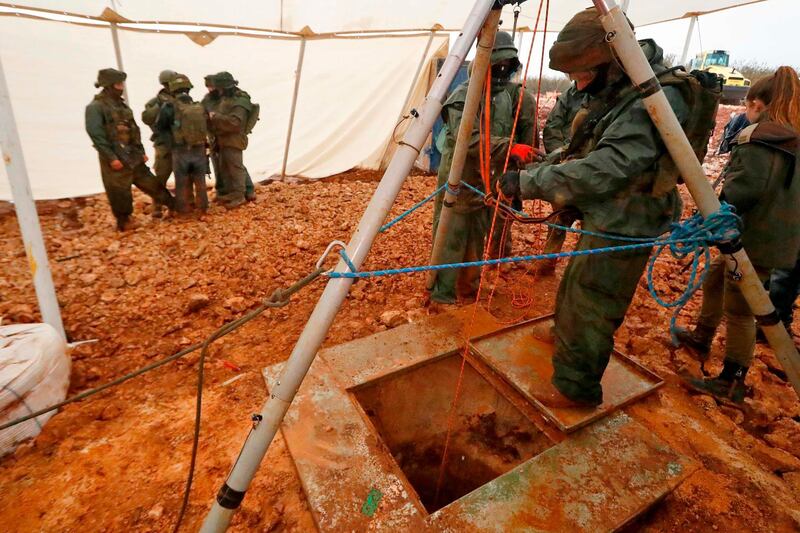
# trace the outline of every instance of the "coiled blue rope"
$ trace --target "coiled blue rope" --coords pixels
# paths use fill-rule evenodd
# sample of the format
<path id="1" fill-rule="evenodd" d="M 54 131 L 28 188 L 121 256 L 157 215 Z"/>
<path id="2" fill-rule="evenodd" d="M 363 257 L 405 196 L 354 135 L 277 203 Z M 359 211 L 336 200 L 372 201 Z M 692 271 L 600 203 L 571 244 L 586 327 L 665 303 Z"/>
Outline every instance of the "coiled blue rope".
<path id="1" fill-rule="evenodd" d="M 675 241 L 657 244 L 655 252 L 650 259 L 647 271 L 647 279 L 649 292 L 658 304 L 666 308 L 675 308 L 670 321 L 670 332 L 673 344 L 678 345 L 677 334 L 677 319 L 681 311 L 705 280 L 707 273 L 707 268 L 699 273 L 700 258 L 703 257 L 706 265 L 710 263 L 710 245 L 735 242 L 740 236 L 742 224 L 741 218 L 735 213 L 735 208 L 723 201 L 719 210 L 705 218 L 697 214 L 680 224 L 673 224 L 670 240 Z M 665 249 L 669 249 L 672 256 L 680 260 L 692 256 L 690 275 L 686 289 L 679 297 L 672 301 L 665 301 L 658 293 L 654 284 L 653 273 L 656 260 Z"/>

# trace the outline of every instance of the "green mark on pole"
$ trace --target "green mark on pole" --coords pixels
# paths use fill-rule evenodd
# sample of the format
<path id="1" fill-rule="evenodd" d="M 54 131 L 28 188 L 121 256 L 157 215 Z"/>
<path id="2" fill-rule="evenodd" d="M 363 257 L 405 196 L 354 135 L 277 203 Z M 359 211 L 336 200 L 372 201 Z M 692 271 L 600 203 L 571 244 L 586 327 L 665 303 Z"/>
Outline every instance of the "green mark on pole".
<path id="1" fill-rule="evenodd" d="M 382 494 L 379 490 L 375 488 L 371 488 L 368 494 L 366 499 L 363 504 L 361 510 L 362 514 L 368 517 L 372 517 L 376 511 L 378 507 L 379 503 L 382 498 Z"/>

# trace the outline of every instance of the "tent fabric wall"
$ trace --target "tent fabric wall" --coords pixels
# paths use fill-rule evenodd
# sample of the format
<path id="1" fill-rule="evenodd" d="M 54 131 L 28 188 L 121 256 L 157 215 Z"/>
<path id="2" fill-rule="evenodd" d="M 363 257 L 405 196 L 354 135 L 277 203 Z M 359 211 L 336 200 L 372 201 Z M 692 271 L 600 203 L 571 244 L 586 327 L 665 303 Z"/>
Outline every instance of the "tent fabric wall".
<path id="1" fill-rule="evenodd" d="M 95 154 L 83 129 L 83 110 L 95 92 L 93 84 L 97 69 L 116 65 L 109 28 L 0 15 L 0 55 L 3 60 L 34 196 L 43 199 L 85 195 L 102 191 Z M 308 37 L 287 173 L 312 178 L 324 177 L 356 166 L 379 167 L 431 33 L 417 33 L 365 38 Z M 201 47 L 179 32 L 127 31 L 122 24 L 119 30 L 124 65 L 129 74 L 128 92 L 137 117 L 146 101 L 158 91 L 157 73 L 165 67 L 184 72 L 195 82 L 194 96 L 200 98 L 203 75 L 223 69 L 231 71 L 262 109 L 262 120 L 254 131 L 245 161 L 256 180 L 280 173 L 300 41 L 290 35 L 272 38 L 216 33 L 216 39 Z M 55 7 L 53 0 L 28 0 L 24 7 L 51 9 L 61 7 L 72 13 L 96 16 L 109 6 L 129 20 L 218 24 L 299 32 L 308 26 L 317 33 L 328 32 L 397 30 L 439 27 L 460 28 L 472 3 L 460 0 L 440 2 L 371 0 L 348 0 L 346 9 L 333 0 L 286 0 L 267 2 L 228 0 L 221 10 L 219 2 L 135 0 L 71 0 Z M 691 12 L 716 10 L 753 2 L 749 0 L 676 0 L 658 3 L 642 0 L 631 0 L 630 16 L 637 26 L 683 16 Z M 549 28 L 556 31 L 577 11 L 592 5 L 588 0 L 561 0 L 551 3 Z M 534 0 L 524 3 L 519 26 L 532 26 L 539 3 Z M 11 198 L 4 167 L 0 169 L 0 200 Z M 427 54 L 431 56 L 448 38 L 446 33 L 438 33 Z M 508 6 L 505 26 L 513 20 Z"/>
<path id="2" fill-rule="evenodd" d="M 317 33 L 356 31 L 376 31 L 416 29 L 430 29 L 438 25 L 447 29 L 460 29 L 473 4 L 472 0 L 442 0 L 435 2 L 426 0 L 275 0 L 260 2 L 245 0 L 226 0 L 223 5 L 218 2 L 181 0 L 160 1 L 156 0 L 73 0 L 57 2 L 53 0 L 24 0 L 24 6 L 49 9 L 63 9 L 70 12 L 97 16 L 107 7 L 112 7 L 123 16 L 134 21 L 162 21 L 234 25 L 292 32 L 300 32 L 307 26 Z M 712 11 L 764 0 L 672 0 L 659 2 L 652 0 L 631 0 L 629 13 L 635 25 L 644 25 L 685 17 L 691 13 Z M 550 4 L 550 29 L 557 32 L 576 11 L 593 6 L 590 0 L 552 0 Z M 523 5 L 519 25 L 533 27 L 539 0 L 527 0 Z M 505 6 L 503 18 L 506 28 L 513 23 L 512 6 Z"/>
<path id="3" fill-rule="evenodd" d="M 4 62 L 34 196 L 39 199 L 79 196 L 103 191 L 95 153 L 84 130 L 83 110 L 96 92 L 93 86 L 97 69 L 115 65 L 110 30 L 19 18 L 0 17 L 0 51 Z M 307 42 L 287 173 L 313 178 L 325 177 L 361 165 L 376 169 L 429 38 L 420 35 L 404 37 L 316 40 Z M 230 70 L 261 107 L 261 118 L 252 135 L 244 159 L 255 180 L 263 179 L 280 172 L 300 41 L 261 39 L 223 34 L 206 46 L 198 46 L 183 34 L 119 32 L 132 108 L 138 117 L 146 101 L 158 91 L 157 74 L 167 67 L 187 74 L 196 86 L 192 93 L 197 99 L 204 93 L 203 75 L 221 70 Z M 4 173 L 0 182 L 0 199 L 11 199 Z M 429 55 L 447 41 L 447 34 L 436 36 Z M 153 156 L 150 142 L 144 141 L 149 155 Z M 150 131 L 141 124 L 145 137 Z"/>

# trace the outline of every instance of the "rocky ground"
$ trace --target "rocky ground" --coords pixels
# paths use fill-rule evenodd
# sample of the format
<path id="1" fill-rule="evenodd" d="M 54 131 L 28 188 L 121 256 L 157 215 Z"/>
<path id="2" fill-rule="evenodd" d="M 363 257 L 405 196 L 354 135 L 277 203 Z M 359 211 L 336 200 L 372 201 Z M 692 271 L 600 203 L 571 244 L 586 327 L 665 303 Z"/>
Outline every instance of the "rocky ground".
<path id="1" fill-rule="evenodd" d="M 258 186 L 258 200 L 230 213 L 215 205 L 203 219 L 152 220 L 146 213 L 150 200 L 136 195 L 137 229 L 116 234 L 103 196 L 41 203 L 40 212 L 66 327 L 71 340 L 98 340 L 74 349 L 71 394 L 93 387 L 201 340 L 220 325 L 256 306 L 276 288 L 288 285 L 307 273 L 330 240 L 348 240 L 380 176 L 374 171 L 352 171 L 333 178 L 300 184 L 274 183 Z M 33 442 L 0 461 L 0 522 L 4 531 L 163 531 L 171 529 L 178 511 L 191 448 L 197 356 L 192 355 L 86 401 L 65 407 Z M 701 468 L 679 488 L 629 528 L 633 531 L 797 531 L 800 521 L 800 405 L 769 347 L 758 346 L 756 363 L 747 380 L 755 391 L 741 410 L 718 405 L 711 397 L 688 394 L 679 384 L 678 373 L 701 371 L 686 352 L 669 347 L 668 323 L 671 312 L 654 303 L 643 281 L 624 325 L 616 335 L 617 347 L 666 379 L 666 386 L 627 411 L 676 449 L 697 460 Z M 185 531 L 195 530 L 239 450 L 249 425 L 249 417 L 266 398 L 260 368 L 286 359 L 322 290 L 322 282 L 309 287 L 286 308 L 271 311 L 213 345 L 207 365 L 206 392 L 198 466 Z M 374 333 L 433 312 L 426 304 L 423 274 L 357 282 L 325 341 L 329 346 Z M 277 437 L 234 522 L 234 531 L 309 531 L 314 525 L 284 441 Z M 13 211 L 0 209 L 0 315 L 6 323 L 38 321 L 34 294 Z M 552 308 L 555 279 L 538 280 L 524 267 L 501 272 L 489 308 L 506 321 L 542 314 Z M 424 264 L 428 258 L 431 212 L 430 205 L 378 238 L 365 269 Z M 686 274 L 676 260 L 664 257 L 656 263 L 656 284 L 665 296 L 674 297 L 684 288 Z M 415 174 L 403 188 L 393 213 L 398 214 L 434 189 L 435 177 Z M 528 227 L 515 230 L 514 252 L 528 253 L 541 247 L 542 229 Z M 689 323 L 699 308 L 699 293 L 684 311 L 680 322 Z M 720 171 L 725 159 L 713 156 L 705 164 L 712 178 Z M 724 330 L 715 344 L 713 370 L 718 370 Z M 722 108 L 720 122 L 726 121 L 732 108 Z"/>

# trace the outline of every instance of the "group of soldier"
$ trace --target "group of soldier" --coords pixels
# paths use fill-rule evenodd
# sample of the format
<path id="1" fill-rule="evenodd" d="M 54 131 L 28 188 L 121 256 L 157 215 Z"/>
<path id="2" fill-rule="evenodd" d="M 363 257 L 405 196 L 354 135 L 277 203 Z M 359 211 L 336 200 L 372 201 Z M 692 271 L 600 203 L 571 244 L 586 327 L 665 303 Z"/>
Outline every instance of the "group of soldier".
<path id="1" fill-rule="evenodd" d="M 518 125 L 513 127 L 522 84 L 510 81 L 520 65 L 511 35 L 498 32 L 491 60 L 491 95 L 489 144 L 492 194 L 512 204 L 533 198 L 552 203 L 560 226 L 569 226 L 579 219 L 583 229 L 576 250 L 614 247 L 634 239 L 656 238 L 669 230 L 682 214 L 682 202 L 677 187 L 680 176 L 636 88 L 613 53 L 595 8 L 577 13 L 561 31 L 550 51 L 550 68 L 566 73 L 572 81 L 571 88 L 560 95 L 546 122 L 540 144 L 534 116 L 536 105 L 533 95 L 522 93 Z M 782 66 L 776 74 L 753 86 L 747 99 L 749 120 L 754 124 L 739 136 L 724 177 L 723 197 L 743 219 L 742 241 L 763 280 L 771 270 L 794 268 L 800 251 L 800 179 L 793 179 L 800 136 L 800 83 L 794 70 Z M 592 407 L 603 403 L 601 380 L 613 349 L 615 332 L 623 321 L 648 262 L 651 249 L 571 256 L 560 282 L 555 308 L 553 374 L 550 386 L 537 394 L 541 402 L 552 407 Z M 725 315 L 728 330 L 723 371 L 717 376 L 705 378 L 686 377 L 686 386 L 727 401 L 741 402 L 746 390 L 744 380 L 753 358 L 756 322 L 736 283 L 732 282 L 721 255 L 710 267 L 704 290 L 703 310 L 696 329 L 679 331 L 678 340 L 704 362 L 721 319 Z M 712 130 L 718 99 L 707 97 L 718 82 L 703 75 L 665 67 L 662 49 L 650 39 L 638 41 L 661 85 L 667 99 L 699 157 L 704 155 Z M 490 257 L 510 253 L 498 247 L 498 238 L 510 242 L 509 236 L 489 231 L 494 209 L 486 205 L 482 196 L 462 190 L 452 204 L 442 263 L 456 263 L 481 258 L 488 241 Z M 446 100 L 442 113 L 445 128 L 437 144 L 443 149 L 438 184 L 447 182 L 465 102 L 467 81 Z M 440 304 L 455 304 L 459 288 L 465 297 L 475 294 L 476 282 L 465 270 L 440 270 L 431 291 L 431 300 Z M 461 180 L 481 189 L 481 124 L 488 110 L 479 109 Z M 564 231 L 550 231 L 544 252 L 559 252 L 564 241 Z M 434 230 L 444 207 L 442 193 L 435 207 Z M 538 264 L 539 273 L 553 273 L 555 262 Z M 789 288 L 789 316 L 799 288 Z M 507 153 L 512 165 L 506 170 Z M 507 225 L 502 219 L 494 227 Z"/>
<path id="2" fill-rule="evenodd" d="M 155 155 L 153 170 L 148 167 L 140 131 L 131 109 L 123 98 L 127 73 L 111 68 L 99 70 L 95 86 L 102 89 L 85 109 L 86 130 L 98 154 L 102 180 L 118 230 L 123 231 L 130 225 L 133 208 L 132 185 L 153 198 L 153 217 L 161 219 L 165 208 L 178 214 L 203 213 L 208 209 L 206 177 L 210 170 L 209 158 L 215 174 L 216 200 L 230 210 L 255 199 L 254 185 L 243 162 L 243 152 L 247 147 L 249 134 L 258 119 L 259 109 L 230 73 L 224 71 L 206 76 L 205 85 L 208 91 L 199 103 L 189 95 L 193 85 L 187 76 L 170 70 L 161 71 L 158 79 L 161 87 L 156 96 L 147 102 L 141 118 L 151 129 Z M 175 197 L 165 187 L 171 174 L 175 176 Z"/>

